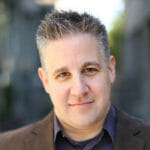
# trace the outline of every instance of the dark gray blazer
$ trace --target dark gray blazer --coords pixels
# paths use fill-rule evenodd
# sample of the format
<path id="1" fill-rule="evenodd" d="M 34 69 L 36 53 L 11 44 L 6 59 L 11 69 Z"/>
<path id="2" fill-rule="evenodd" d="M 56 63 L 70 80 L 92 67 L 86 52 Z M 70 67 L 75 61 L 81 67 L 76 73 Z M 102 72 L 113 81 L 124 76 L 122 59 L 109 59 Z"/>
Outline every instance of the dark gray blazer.
<path id="1" fill-rule="evenodd" d="M 7 132 L 0 134 L 0 150 L 54 150 L 53 133 L 53 112 L 51 112 L 42 120 L 32 124 L 16 130 Z M 147 124 L 135 118 L 130 116 L 123 112 L 116 109 L 117 115 L 117 122 L 116 137 L 114 145 L 114 150 L 150 150 L 150 125 Z"/>

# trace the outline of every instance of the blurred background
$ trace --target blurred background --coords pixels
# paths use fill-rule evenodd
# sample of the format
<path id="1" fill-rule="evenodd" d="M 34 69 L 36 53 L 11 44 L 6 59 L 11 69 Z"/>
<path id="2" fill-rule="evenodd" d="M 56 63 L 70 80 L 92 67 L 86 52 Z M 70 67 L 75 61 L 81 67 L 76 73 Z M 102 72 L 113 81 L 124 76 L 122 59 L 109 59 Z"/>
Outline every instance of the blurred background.
<path id="1" fill-rule="evenodd" d="M 75 0 L 1 0 L 0 3 L 0 132 L 17 128 L 36 121 L 44 117 L 49 112 L 52 107 L 48 96 L 45 92 L 39 79 L 37 73 L 37 69 L 40 65 L 40 63 L 37 48 L 35 42 L 35 36 L 37 27 L 44 16 L 46 12 L 50 12 L 54 9 L 76 10 L 77 11 L 82 12 L 86 11 L 98 17 L 106 26 L 109 36 L 109 42 L 112 55 L 114 55 L 117 61 L 117 76 L 116 81 L 113 87 L 112 98 L 113 103 L 123 110 L 130 114 L 149 122 L 150 122 L 150 45 L 150 0 L 104 0 L 106 1 L 98 0 Z"/>

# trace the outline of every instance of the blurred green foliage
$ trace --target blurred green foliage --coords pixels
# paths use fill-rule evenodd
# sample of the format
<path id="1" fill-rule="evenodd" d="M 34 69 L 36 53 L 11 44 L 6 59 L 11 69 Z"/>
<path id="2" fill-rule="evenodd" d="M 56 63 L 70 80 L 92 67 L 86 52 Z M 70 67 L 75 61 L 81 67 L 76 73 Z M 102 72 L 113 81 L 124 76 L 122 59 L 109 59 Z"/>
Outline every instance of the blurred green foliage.
<path id="1" fill-rule="evenodd" d="M 0 1 L 0 24 L 2 25 L 6 25 L 7 24 L 9 19 L 10 19 L 10 12 L 8 7 L 6 7 L 6 4 L 2 1 Z"/>
<path id="2" fill-rule="evenodd" d="M 5 7 L 3 3 L 1 1 L 0 4 L 0 26 L 4 25 L 6 23 L 7 17 L 6 19 Z"/>
<path id="3" fill-rule="evenodd" d="M 125 29 L 124 31 L 125 23 L 125 12 L 122 12 L 113 23 L 113 26 L 111 30 L 108 35 L 109 37 L 109 45 L 111 52 L 111 56 L 112 54 L 115 58 L 117 63 L 116 64 L 117 71 L 118 69 L 119 71 L 120 61 L 120 54 L 123 47 L 124 35 Z"/>
<path id="4" fill-rule="evenodd" d="M 0 116 L 5 116 L 10 114 L 13 102 L 12 101 L 13 93 L 13 89 L 11 85 L 8 86 L 4 88 L 0 90 L 2 90 L 2 94 L 4 99 L 0 104 L 1 104 L 0 107 Z"/>
<path id="5" fill-rule="evenodd" d="M 3 1 L 1 1 L 0 4 L 0 45 L 3 45 L 4 46 L 5 41 L 4 43 L 6 32 L 7 29 L 6 28 L 8 27 L 10 20 L 10 12 L 9 12 L 7 7 L 5 5 Z M 1 50 L 2 50 L 2 46 L 1 46 Z"/>
<path id="6" fill-rule="evenodd" d="M 6 43 L 5 41 L 7 40 L 6 35 L 9 32 L 7 31 L 8 29 L 10 19 L 10 15 L 8 9 L 5 5 L 4 1 L 0 1 L 0 47 L 1 45 L 0 52 L 0 76 L 3 71 L 2 60 L 3 59 L 5 59 L 6 47 L 5 43 Z M 10 85 L 6 87 L 1 85 L 0 88 L 1 99 L 0 100 L 0 117 L 2 117 L 2 115 L 6 115 L 10 113 L 11 105 L 11 101 L 10 101 L 12 94 L 12 89 L 11 85 Z"/>

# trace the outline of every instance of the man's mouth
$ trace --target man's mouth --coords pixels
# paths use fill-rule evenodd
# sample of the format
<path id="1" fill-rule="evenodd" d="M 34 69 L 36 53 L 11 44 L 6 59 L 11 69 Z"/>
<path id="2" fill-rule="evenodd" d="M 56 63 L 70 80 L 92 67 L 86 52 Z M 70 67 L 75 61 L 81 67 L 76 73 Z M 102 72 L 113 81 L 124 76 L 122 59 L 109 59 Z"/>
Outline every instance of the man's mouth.
<path id="1" fill-rule="evenodd" d="M 76 106 L 86 106 L 91 104 L 95 102 L 94 101 L 90 101 L 88 102 L 81 102 L 69 104 L 69 106 L 73 106 L 71 107 Z"/>

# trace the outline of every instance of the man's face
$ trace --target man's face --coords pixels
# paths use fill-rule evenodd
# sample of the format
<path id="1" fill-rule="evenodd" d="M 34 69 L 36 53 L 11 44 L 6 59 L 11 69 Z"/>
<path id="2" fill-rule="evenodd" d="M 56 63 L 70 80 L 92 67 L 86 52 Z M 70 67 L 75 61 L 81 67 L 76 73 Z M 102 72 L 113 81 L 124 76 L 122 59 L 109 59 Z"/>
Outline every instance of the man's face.
<path id="1" fill-rule="evenodd" d="M 107 66 L 103 58 L 100 53 L 99 47 L 95 37 L 89 34 L 75 34 L 73 35 L 69 35 L 63 38 L 58 40 L 50 41 L 43 50 L 46 64 L 46 72 L 41 68 L 39 68 L 39 75 L 43 83 L 44 87 L 46 91 L 50 96 L 53 104 L 56 115 L 61 123 L 65 125 L 79 129 L 84 129 L 96 124 L 104 119 L 109 109 L 110 105 L 110 98 L 111 84 L 113 83 L 115 76 L 115 62 L 114 57 L 110 56 L 108 64 Z"/>

